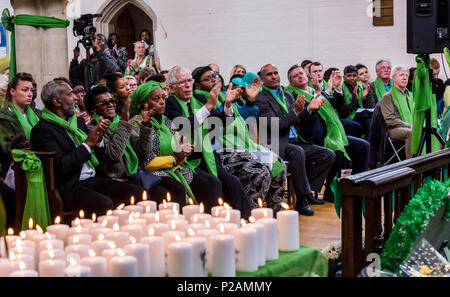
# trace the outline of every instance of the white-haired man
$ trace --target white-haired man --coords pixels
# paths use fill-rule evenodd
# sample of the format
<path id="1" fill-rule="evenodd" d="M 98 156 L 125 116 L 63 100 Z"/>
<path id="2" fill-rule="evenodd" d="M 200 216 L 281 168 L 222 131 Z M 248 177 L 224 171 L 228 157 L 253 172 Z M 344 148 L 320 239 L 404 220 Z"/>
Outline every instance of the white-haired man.
<path id="1" fill-rule="evenodd" d="M 379 102 L 383 97 L 386 93 L 390 91 L 392 87 L 391 72 L 391 61 L 382 59 L 377 62 L 375 68 L 377 76 L 374 82 L 370 83 L 370 89 L 375 91 L 370 93 L 366 99 L 366 101 L 369 100 L 369 102 Z"/>
<path id="2" fill-rule="evenodd" d="M 413 97 L 412 93 L 407 90 L 407 86 L 409 77 L 409 69 L 405 66 L 395 66 L 392 72 L 392 79 L 393 85 L 390 91 L 384 95 L 380 103 L 380 108 L 388 130 L 389 136 L 393 139 L 405 141 L 405 150 L 406 158 L 412 158 L 411 147 L 412 123 L 412 117 L 414 105 Z"/>

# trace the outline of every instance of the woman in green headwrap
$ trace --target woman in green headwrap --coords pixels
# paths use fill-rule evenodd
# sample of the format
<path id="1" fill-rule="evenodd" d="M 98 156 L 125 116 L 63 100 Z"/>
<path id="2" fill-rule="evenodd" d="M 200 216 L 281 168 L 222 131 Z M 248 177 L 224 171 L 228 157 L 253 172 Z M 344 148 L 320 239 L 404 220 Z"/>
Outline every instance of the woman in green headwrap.
<path id="1" fill-rule="evenodd" d="M 153 110 L 153 115 L 151 122 L 153 128 L 151 133 L 152 145 L 151 151 L 142 163 L 146 169 L 156 175 L 161 177 L 161 185 L 166 188 L 172 190 L 180 187 L 180 184 L 184 188 L 181 197 L 178 193 L 172 194 L 172 200 L 184 205 L 191 197 L 194 201 L 203 202 L 207 211 L 217 202 L 211 192 L 208 180 L 193 172 L 194 168 L 186 159 L 190 154 L 192 149 L 191 145 L 182 141 L 171 127 L 171 122 L 168 118 L 164 116 L 165 108 L 165 101 L 167 96 L 160 83 L 154 81 L 150 81 L 140 86 L 131 94 L 131 102 L 130 113 L 133 117 L 130 121 L 136 126 L 142 121 L 143 117 L 141 113 L 145 110 Z"/>
<path id="2" fill-rule="evenodd" d="M 6 96 L 6 104 L 0 111 L 0 125 L 4 127 L 8 132 L 10 137 L 5 139 L 5 144 L 2 150 L 1 163 L 2 167 L 0 176 L 4 177 L 9 167 L 10 162 L 9 153 L 12 137 L 23 132 L 28 140 L 30 137 L 31 129 L 36 125 L 40 118 L 41 112 L 31 106 L 33 95 L 33 77 L 27 73 L 18 73 L 8 85 Z"/>

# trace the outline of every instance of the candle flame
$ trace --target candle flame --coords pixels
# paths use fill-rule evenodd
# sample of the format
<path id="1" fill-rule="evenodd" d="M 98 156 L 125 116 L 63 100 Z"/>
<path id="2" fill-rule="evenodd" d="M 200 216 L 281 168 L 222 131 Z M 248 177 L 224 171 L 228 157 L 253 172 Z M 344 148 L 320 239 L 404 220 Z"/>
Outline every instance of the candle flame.
<path id="1" fill-rule="evenodd" d="M 167 197 L 167 201 L 170 202 L 171 202 L 171 196 L 169 192 L 167 192 L 167 196 L 165 197 Z"/>
<path id="2" fill-rule="evenodd" d="M 241 219 L 241 226 L 244 227 L 247 225 L 246 221 L 244 220 L 246 219 Z"/>
<path id="3" fill-rule="evenodd" d="M 189 198 L 189 205 L 193 205 L 194 203 L 192 198 Z"/>
<path id="4" fill-rule="evenodd" d="M 119 230 L 119 224 L 114 224 L 113 228 L 114 232 L 118 232 Z"/>
<path id="5" fill-rule="evenodd" d="M 57 216 L 55 220 L 55 224 L 60 224 L 61 220 L 60 216 Z"/>
<path id="6" fill-rule="evenodd" d="M 218 217 L 219 215 L 220 210 L 221 209 L 217 208 L 215 210 L 215 216 Z"/>
<path id="7" fill-rule="evenodd" d="M 73 239 L 73 244 L 77 245 L 78 243 L 79 245 L 79 237 L 77 236 L 76 235 Z"/>
<path id="8" fill-rule="evenodd" d="M 284 202 L 283 202 L 280 204 L 282 208 L 283 207 L 285 210 L 289 210 L 290 208 L 288 204 Z"/>
<path id="9" fill-rule="evenodd" d="M 52 250 L 53 248 L 53 246 L 51 242 L 48 242 L 46 246 L 48 250 Z"/>
<path id="10" fill-rule="evenodd" d="M 108 240 L 107 245 L 111 248 L 109 249 L 113 249 L 117 246 L 113 243 L 115 242 L 109 241 Z"/>
<path id="11" fill-rule="evenodd" d="M 181 236 L 179 234 L 175 234 L 175 239 L 177 242 L 182 240 Z"/>
<path id="12" fill-rule="evenodd" d="M 37 229 L 38 233 L 43 234 L 44 233 L 42 228 L 38 225 L 36 225 L 36 231 Z"/>
<path id="13" fill-rule="evenodd" d="M 150 205 L 147 205 L 146 208 L 146 213 L 150 213 L 151 209 Z"/>
<path id="14" fill-rule="evenodd" d="M 224 203 L 224 207 L 227 209 L 232 209 L 232 208 L 228 203 Z"/>
<path id="15" fill-rule="evenodd" d="M 198 214 L 195 214 L 193 217 L 193 222 L 196 223 L 198 222 L 199 218 Z"/>
<path id="16" fill-rule="evenodd" d="M 29 229 L 33 229 L 33 224 L 34 226 L 33 221 L 33 220 L 31 217 L 28 222 Z"/>
<path id="17" fill-rule="evenodd" d="M 95 251 L 91 249 L 89 250 L 89 254 L 91 257 L 95 257 L 96 255 Z"/>
<path id="18" fill-rule="evenodd" d="M 76 228 L 76 233 L 81 233 L 82 232 L 82 228 L 81 225 L 78 225 Z"/>
<path id="19" fill-rule="evenodd" d="M 223 224 L 219 224 L 219 229 L 220 233 L 225 233 L 225 228 Z"/>
<path id="20" fill-rule="evenodd" d="M 122 257 L 126 255 L 125 251 L 122 249 L 118 249 L 118 255 Z"/>
<path id="21" fill-rule="evenodd" d="M 167 203 L 165 199 L 163 199 L 163 209 L 166 209 L 167 207 Z"/>
<path id="22" fill-rule="evenodd" d="M 138 219 L 141 215 L 141 213 L 139 212 L 135 212 L 134 214 L 133 212 L 134 219 Z"/>
<path id="23" fill-rule="evenodd" d="M 225 218 L 226 222 L 230 222 L 231 220 L 231 212 L 229 211 L 226 212 L 226 217 Z"/>
<path id="24" fill-rule="evenodd" d="M 75 266 L 79 263 L 77 263 L 78 261 L 74 258 L 76 257 L 69 257 L 70 266 Z"/>
<path id="25" fill-rule="evenodd" d="M 14 235 L 14 230 L 11 228 L 9 228 L 8 231 L 8 235 L 11 235 L 9 236 Z"/>
<path id="26" fill-rule="evenodd" d="M 20 248 L 21 248 L 22 244 L 22 240 L 21 237 L 18 237 L 16 240 L 16 246 Z"/>
<path id="27" fill-rule="evenodd" d="M 26 234 L 24 232 L 20 232 L 19 234 L 21 238 L 21 239 L 25 240 L 26 238 Z"/>
<path id="28" fill-rule="evenodd" d="M 153 227 L 150 227 L 148 230 L 149 237 L 150 236 L 154 236 L 155 235 L 155 231 Z"/>
<path id="29" fill-rule="evenodd" d="M 203 202 L 201 202 L 200 205 L 200 213 L 204 213 L 205 210 Z"/>
<path id="30" fill-rule="evenodd" d="M 104 234 L 99 234 L 98 236 L 98 240 L 101 241 L 103 241 L 105 237 Z"/>
<path id="31" fill-rule="evenodd" d="M 129 238 L 131 243 L 134 244 L 136 244 L 137 241 L 135 237 L 131 236 Z"/>
<path id="32" fill-rule="evenodd" d="M 22 261 L 20 261 L 19 264 L 19 269 L 21 270 L 25 270 L 26 268 L 26 264 Z"/>
<path id="33" fill-rule="evenodd" d="M 124 203 L 120 204 L 117 208 L 117 210 L 122 210 L 125 206 L 125 204 Z"/>
<path id="34" fill-rule="evenodd" d="M 196 235 L 194 230 L 190 228 L 189 227 L 188 232 L 189 236 L 194 237 Z"/>
<path id="35" fill-rule="evenodd" d="M 80 226 L 80 219 L 78 218 L 76 218 L 74 222 L 75 227 L 76 226 Z"/>
<path id="36" fill-rule="evenodd" d="M 95 213 L 94 212 L 92 215 L 92 220 L 95 224 L 97 217 Z"/>
<path id="37" fill-rule="evenodd" d="M 155 217 L 156 222 L 159 222 L 160 220 L 160 216 L 159 212 L 156 212 Z"/>
<path id="38" fill-rule="evenodd" d="M 111 216 L 112 214 L 112 210 L 108 210 L 106 214 L 107 216 Z"/>
<path id="39" fill-rule="evenodd" d="M 221 207 L 223 204 L 224 203 L 222 198 L 220 198 L 219 197 L 218 202 Z"/>
<path id="40" fill-rule="evenodd" d="M 258 206 L 261 208 L 263 208 L 263 203 L 261 198 L 258 198 Z"/>
<path id="41" fill-rule="evenodd" d="M 248 220 L 249 220 L 250 223 L 253 223 L 257 220 L 252 216 L 250 216 Z"/>
<path id="42" fill-rule="evenodd" d="M 172 208 L 173 213 L 177 215 L 178 215 L 178 212 L 176 204 L 174 204 Z"/>
<path id="43" fill-rule="evenodd" d="M 144 189 L 142 196 L 142 200 L 144 201 L 147 201 L 147 193 Z"/>
<path id="44" fill-rule="evenodd" d="M 128 220 L 128 221 L 130 225 L 133 223 L 134 217 L 133 219 L 133 214 L 130 214 Z"/>
<path id="45" fill-rule="evenodd" d="M 135 197 L 133 196 L 131 196 L 130 200 L 130 204 L 133 205 L 135 204 Z"/>
<path id="46" fill-rule="evenodd" d="M 268 215 L 266 209 L 263 210 L 263 215 L 265 218 L 269 216 Z"/>
<path id="47" fill-rule="evenodd" d="M 9 255 L 10 262 L 11 261 L 15 261 L 17 258 L 14 252 L 11 251 Z"/>
<path id="48" fill-rule="evenodd" d="M 49 258 L 51 259 L 55 258 L 55 254 L 53 250 L 50 250 L 49 253 Z"/>
<path id="49" fill-rule="evenodd" d="M 48 239 L 52 239 L 52 235 L 50 233 L 46 232 L 45 235 L 46 238 Z"/>
<path id="50" fill-rule="evenodd" d="M 208 219 L 207 221 L 206 219 L 205 224 L 206 228 L 209 229 L 211 225 Z"/>
<path id="51" fill-rule="evenodd" d="M 176 229 L 176 223 L 173 219 L 171 222 L 171 229 L 174 230 Z"/>
<path id="52" fill-rule="evenodd" d="M 84 211 L 82 210 L 80 210 L 79 215 L 79 216 L 82 220 L 84 217 Z"/>
<path id="53" fill-rule="evenodd" d="M 106 220 L 105 218 L 102 222 L 102 226 L 105 227 L 107 226 L 108 222 L 107 218 Z"/>

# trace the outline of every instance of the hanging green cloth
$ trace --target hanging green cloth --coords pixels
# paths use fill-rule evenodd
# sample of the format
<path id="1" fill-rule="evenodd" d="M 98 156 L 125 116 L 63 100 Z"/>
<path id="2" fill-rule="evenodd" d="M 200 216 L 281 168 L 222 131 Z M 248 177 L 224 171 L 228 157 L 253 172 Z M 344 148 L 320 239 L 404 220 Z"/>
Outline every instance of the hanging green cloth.
<path id="1" fill-rule="evenodd" d="M 130 141 L 127 141 L 126 146 L 123 157 L 124 158 L 124 162 L 127 169 L 129 175 L 135 174 L 137 172 L 139 163 L 138 158 L 136 154 L 131 145 Z M 112 120 L 109 129 L 112 133 L 115 133 L 117 129 L 118 125 L 120 121 L 120 117 L 116 114 Z M 98 122 L 100 117 L 96 115 L 91 116 Z"/>
<path id="2" fill-rule="evenodd" d="M 27 139 L 30 139 L 30 135 L 32 128 L 36 125 L 39 120 L 39 118 L 29 105 L 26 107 L 25 112 L 26 118 L 15 104 L 11 102 L 10 107 L 13 112 L 16 116 L 24 131 L 25 135 Z"/>
<path id="3" fill-rule="evenodd" d="M 202 155 L 207 167 L 209 173 L 210 173 L 217 177 L 218 175 L 214 156 L 208 131 L 205 127 L 207 127 L 207 118 L 201 126 L 196 129 L 195 134 L 200 137 L 201 143 Z M 199 101 L 193 96 L 189 100 L 192 114 L 194 114 L 203 107 L 203 104 Z M 189 118 L 189 111 L 186 103 L 178 98 L 173 94 L 172 95 L 177 101 L 181 107 L 182 111 L 184 117 Z M 191 165 L 191 169 L 194 169 L 200 165 L 201 161 L 200 159 L 195 160 L 190 160 L 187 165 Z M 195 143 L 195 137 L 194 139 L 194 145 Z"/>
<path id="4" fill-rule="evenodd" d="M 342 84 L 342 89 L 345 97 L 345 101 L 346 105 L 349 105 L 353 100 L 353 95 L 350 91 L 345 83 Z M 358 103 L 359 108 L 363 108 L 363 92 L 362 87 L 358 84 L 357 83 L 358 93 Z M 356 114 L 356 109 L 346 118 L 352 120 L 353 120 Z"/>
<path id="5" fill-rule="evenodd" d="M 426 150 L 419 152 L 418 151 L 422 134 L 423 127 L 425 122 L 425 114 L 426 110 L 430 109 L 431 119 L 431 126 L 437 129 L 438 128 L 437 111 L 435 96 L 432 92 L 432 85 L 430 80 L 429 71 L 431 69 L 430 62 L 430 58 L 428 54 L 424 55 L 419 55 L 416 57 L 417 67 L 413 80 L 414 108 L 412 115 L 412 129 L 411 152 L 418 155 L 425 154 Z M 433 136 L 431 142 L 431 153 L 440 150 L 440 142 Z M 423 148 L 427 148 L 425 144 Z"/>
<path id="6" fill-rule="evenodd" d="M 6 233 L 7 215 L 4 206 L 1 195 L 0 193 L 0 237 L 5 236 L 6 234 Z"/>
<path id="7" fill-rule="evenodd" d="M 151 118 L 151 122 L 156 129 L 158 138 L 160 143 L 160 156 L 172 156 L 174 152 L 176 145 L 175 139 L 169 128 L 165 125 L 165 117 L 166 116 L 162 115 L 160 121 L 159 121 L 153 117 Z M 195 200 L 193 193 L 188 183 L 184 177 L 179 169 L 173 171 L 172 169 L 167 169 L 164 171 L 173 178 L 184 185 L 186 190 L 186 204 L 190 203 L 189 202 L 189 197 L 191 197 Z"/>
<path id="8" fill-rule="evenodd" d="M 34 222 L 39 225 L 45 230 L 47 226 L 51 224 L 50 210 L 47 195 L 45 184 L 44 174 L 41 161 L 33 152 L 24 152 L 20 150 L 12 150 L 11 154 L 15 162 L 20 163 L 20 167 L 26 172 L 27 184 L 27 192 L 26 201 L 23 214 L 22 223 L 22 230 L 27 229 L 29 219 L 32 218 Z"/>
<path id="9" fill-rule="evenodd" d="M 15 16 L 11 16 L 9 11 L 6 7 L 2 12 L 1 21 L 6 30 L 11 31 L 10 47 L 11 45 L 10 56 L 10 67 L 9 80 L 11 81 L 16 74 L 16 55 L 15 34 L 15 30 L 14 25 L 22 25 L 38 27 L 55 28 L 67 28 L 70 23 L 69 21 L 53 17 L 30 15 L 23 14 Z"/>
<path id="10" fill-rule="evenodd" d="M 42 114 L 42 118 L 47 121 L 56 125 L 68 131 L 72 136 L 74 141 L 77 146 L 81 145 L 88 137 L 85 132 L 78 128 L 77 123 L 77 118 L 75 114 L 69 118 L 69 123 L 49 110 L 44 107 Z M 91 158 L 88 162 L 89 167 L 96 167 L 99 163 L 97 159 L 94 154 L 94 150 L 91 150 Z"/>
<path id="11" fill-rule="evenodd" d="M 376 94 L 378 101 L 381 101 L 382 97 L 387 93 L 385 85 L 381 79 L 380 77 L 377 77 L 374 82 L 374 85 Z M 390 80 L 390 85 L 392 89 L 393 85 L 391 78 Z"/>

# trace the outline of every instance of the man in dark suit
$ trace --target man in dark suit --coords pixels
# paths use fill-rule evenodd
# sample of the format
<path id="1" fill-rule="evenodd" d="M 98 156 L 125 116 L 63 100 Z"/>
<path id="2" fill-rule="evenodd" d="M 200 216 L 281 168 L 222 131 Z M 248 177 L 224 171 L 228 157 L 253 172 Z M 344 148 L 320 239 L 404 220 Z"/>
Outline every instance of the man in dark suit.
<path id="1" fill-rule="evenodd" d="M 263 83 L 263 89 L 256 98 L 256 104 L 259 108 L 259 119 L 263 118 L 267 118 L 267 127 L 262 127 L 261 122 L 259 127 L 260 131 L 267 128 L 268 135 L 267 144 L 271 145 L 277 134 L 279 135 L 279 156 L 284 160 L 289 162 L 289 169 L 292 175 L 297 201 L 296 209 L 303 215 L 313 215 L 314 213 L 309 204 L 323 204 L 324 202 L 314 198 L 312 194 L 312 190 L 319 192 L 321 191 L 325 178 L 334 163 L 335 155 L 333 151 L 323 147 L 301 141 L 299 132 L 302 128 L 302 121 L 308 121 L 313 111 L 319 109 L 323 103 L 315 98 L 309 103 L 308 108 L 304 108 L 305 102 L 305 96 L 299 96 L 295 99 L 291 93 L 285 91 L 280 85 L 280 77 L 277 67 L 271 64 L 267 64 L 260 69 L 261 76 Z M 278 118 L 278 127 L 272 126 L 272 118 Z"/>
<path id="2" fill-rule="evenodd" d="M 82 210 L 88 213 L 102 214 L 122 203 L 127 203 L 132 195 L 139 201 L 143 190 L 137 186 L 109 179 L 97 177 L 95 167 L 98 162 L 93 153 L 94 147 L 102 146 L 102 138 L 109 126 L 110 122 L 102 120 L 89 131 L 85 124 L 84 120 L 75 116 L 76 98 L 71 87 L 65 82 L 56 80 L 48 82 L 42 89 L 41 98 L 45 106 L 42 118 L 32 130 L 30 139 L 32 151 L 56 152 L 54 164 L 56 186 L 63 200 L 65 211 Z"/>
<path id="3" fill-rule="evenodd" d="M 224 111 L 220 112 L 215 108 L 217 103 L 221 85 L 217 84 L 211 91 L 208 101 L 205 96 L 193 93 L 193 87 L 194 81 L 190 73 L 180 66 L 176 66 L 169 72 L 167 82 L 172 94 L 166 101 L 165 115 L 173 122 L 184 118 L 189 120 L 191 130 L 188 132 L 193 132 L 197 127 L 201 126 L 207 118 L 212 118 L 219 119 L 222 124 L 226 122 L 226 118 L 233 118 L 233 112 L 231 104 L 225 103 Z M 250 216 L 250 203 L 240 181 L 237 177 L 232 175 L 223 168 L 220 158 L 214 150 L 211 154 L 205 153 L 204 147 L 200 148 L 197 146 L 191 155 L 187 160 L 200 160 L 200 165 L 195 169 L 195 173 L 209 180 L 209 182 L 217 191 L 213 194 L 218 198 L 224 198 L 232 207 L 240 210 L 242 217 L 246 217 Z M 197 141 L 198 146 L 201 141 Z"/>

